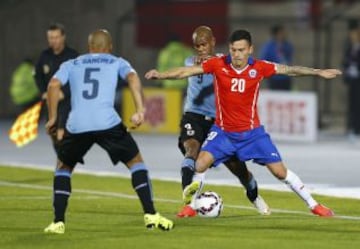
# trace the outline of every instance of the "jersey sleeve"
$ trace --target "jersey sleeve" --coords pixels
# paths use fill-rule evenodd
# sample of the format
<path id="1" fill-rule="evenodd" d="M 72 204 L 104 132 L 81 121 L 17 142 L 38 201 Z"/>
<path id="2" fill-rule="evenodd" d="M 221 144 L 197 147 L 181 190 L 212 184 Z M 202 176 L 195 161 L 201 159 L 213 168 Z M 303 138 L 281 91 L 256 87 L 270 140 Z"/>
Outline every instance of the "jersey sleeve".
<path id="1" fill-rule="evenodd" d="M 262 73 L 265 78 L 267 78 L 273 76 L 275 73 L 276 75 L 276 67 L 274 63 L 267 61 L 263 60 L 258 62 L 262 63 L 261 64 Z"/>
<path id="2" fill-rule="evenodd" d="M 35 68 L 35 77 L 36 83 L 41 93 L 43 93 L 47 91 L 47 81 L 46 83 L 44 79 L 43 68 L 43 62 L 45 55 L 44 57 L 44 52 L 42 52 L 38 61 Z"/>
<path id="3" fill-rule="evenodd" d="M 55 73 L 53 77 L 59 80 L 63 86 L 64 85 L 67 84 L 69 79 L 69 75 L 70 69 L 74 60 L 68 60 L 70 61 L 63 62 L 60 66 L 60 67 L 56 73 Z"/>
<path id="4" fill-rule="evenodd" d="M 209 73 L 213 73 L 215 70 L 215 66 L 218 59 L 217 57 L 213 57 L 215 58 L 211 58 L 207 60 L 206 60 L 202 63 L 202 67 L 204 71 L 204 73 L 208 74 Z"/>
<path id="5" fill-rule="evenodd" d="M 195 57 L 194 56 L 190 56 L 186 58 L 184 62 L 184 65 L 187 66 L 193 66 L 194 64 Z"/>
<path id="6" fill-rule="evenodd" d="M 133 72 L 136 73 L 136 70 L 131 66 L 129 62 L 121 58 L 119 58 L 119 68 L 118 72 L 119 76 L 123 79 L 126 79 L 128 75 L 128 74 Z"/>

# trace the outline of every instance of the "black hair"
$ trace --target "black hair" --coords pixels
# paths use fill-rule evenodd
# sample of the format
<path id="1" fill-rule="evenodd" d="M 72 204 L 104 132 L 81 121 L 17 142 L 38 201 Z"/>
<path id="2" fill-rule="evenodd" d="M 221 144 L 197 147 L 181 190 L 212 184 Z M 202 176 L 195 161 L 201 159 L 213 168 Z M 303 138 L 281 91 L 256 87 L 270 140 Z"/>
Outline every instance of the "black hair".
<path id="1" fill-rule="evenodd" d="M 48 28 L 47 31 L 61 30 L 60 31 L 63 36 L 65 33 L 65 26 L 63 24 L 56 22 L 52 23 L 51 23 Z"/>
<path id="2" fill-rule="evenodd" d="M 249 45 L 253 44 L 252 43 L 251 33 L 246 30 L 237 30 L 233 32 L 230 37 L 229 40 L 230 43 L 234 43 L 235 41 L 244 40 L 248 41 Z"/>

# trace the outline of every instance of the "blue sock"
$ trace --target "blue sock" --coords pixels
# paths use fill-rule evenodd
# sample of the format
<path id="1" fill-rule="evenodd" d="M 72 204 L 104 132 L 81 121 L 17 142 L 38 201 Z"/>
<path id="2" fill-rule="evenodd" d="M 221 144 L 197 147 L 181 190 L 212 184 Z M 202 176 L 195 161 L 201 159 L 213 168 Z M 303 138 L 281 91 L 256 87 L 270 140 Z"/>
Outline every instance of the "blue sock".
<path id="1" fill-rule="evenodd" d="M 181 169 L 182 183 L 182 187 L 183 189 L 192 182 L 193 174 L 194 176 L 195 161 L 193 158 L 187 157 L 182 161 Z"/>
<path id="2" fill-rule="evenodd" d="M 255 176 L 251 176 L 251 178 L 246 186 L 246 193 L 248 198 L 250 202 L 252 202 L 257 198 L 258 194 L 258 188 L 257 183 L 254 177 Z"/>
<path id="3" fill-rule="evenodd" d="M 148 176 L 148 172 L 146 167 L 144 163 L 140 163 L 133 165 L 130 171 L 132 174 L 132 185 L 138 196 L 142 205 L 144 213 L 150 214 L 154 214 L 156 213 L 153 202 L 152 189 L 151 182 Z"/>
<path id="4" fill-rule="evenodd" d="M 53 205 L 55 216 L 54 222 L 58 222 L 60 221 L 65 222 L 65 214 L 68 203 L 68 200 L 71 194 L 71 172 L 67 170 L 56 170 L 53 182 Z"/>

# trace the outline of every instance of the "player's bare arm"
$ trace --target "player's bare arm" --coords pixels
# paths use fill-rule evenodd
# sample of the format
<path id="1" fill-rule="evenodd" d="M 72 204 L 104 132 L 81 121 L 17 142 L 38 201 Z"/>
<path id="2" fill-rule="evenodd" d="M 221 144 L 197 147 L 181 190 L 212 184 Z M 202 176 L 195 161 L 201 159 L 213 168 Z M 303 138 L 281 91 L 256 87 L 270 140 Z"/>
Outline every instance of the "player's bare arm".
<path id="1" fill-rule="evenodd" d="M 315 75 L 326 79 L 330 79 L 334 78 L 338 75 L 341 75 L 342 73 L 340 70 L 336 69 L 316 69 L 307 67 L 299 66 L 290 66 L 282 64 L 276 64 L 276 73 L 278 74 L 282 74 L 292 76 L 304 76 Z"/>
<path id="2" fill-rule="evenodd" d="M 53 77 L 48 85 L 47 92 L 47 102 L 49 115 L 49 119 L 46 125 L 47 132 L 50 134 L 55 132 L 55 126 L 57 117 L 57 113 L 58 105 L 59 101 L 63 95 L 61 91 L 61 83 L 58 79 L 54 78 Z"/>
<path id="3" fill-rule="evenodd" d="M 136 110 L 136 113 L 132 115 L 131 122 L 136 126 L 131 128 L 135 128 L 139 126 L 143 123 L 144 119 L 145 110 L 144 103 L 143 99 L 144 99 L 141 82 L 138 76 L 135 72 L 132 72 L 127 75 L 127 79 L 129 86 L 134 102 Z"/>
<path id="4" fill-rule="evenodd" d="M 59 100 L 63 100 L 64 99 L 64 95 L 61 89 L 60 88 L 59 99 Z M 43 93 L 41 98 L 43 99 L 41 100 L 46 100 L 47 98 L 47 92 L 45 92 Z"/>
<path id="5" fill-rule="evenodd" d="M 195 75 L 203 74 L 204 72 L 202 66 L 198 65 L 193 65 L 195 66 L 181 67 L 173 68 L 163 72 L 158 72 L 157 70 L 153 69 L 149 71 L 145 74 L 145 78 L 148 79 L 181 79 L 189 77 Z"/>

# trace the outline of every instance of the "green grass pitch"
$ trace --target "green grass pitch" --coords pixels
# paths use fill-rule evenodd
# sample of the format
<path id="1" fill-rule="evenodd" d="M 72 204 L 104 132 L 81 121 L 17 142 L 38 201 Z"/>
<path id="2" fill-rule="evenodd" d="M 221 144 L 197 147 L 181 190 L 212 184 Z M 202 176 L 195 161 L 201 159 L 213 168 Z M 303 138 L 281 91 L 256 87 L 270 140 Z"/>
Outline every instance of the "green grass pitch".
<path id="1" fill-rule="evenodd" d="M 199 218 L 178 219 L 174 216 L 181 206 L 181 188 L 179 182 L 153 181 L 156 209 L 163 215 L 173 219 L 176 225 L 175 229 L 169 232 L 145 229 L 140 204 L 131 186 L 129 178 L 96 176 L 74 173 L 72 180 L 73 193 L 71 197 L 66 218 L 66 233 L 62 235 L 51 235 L 43 234 L 43 229 L 52 221 L 52 172 L 48 171 L 4 166 L 0 166 L 0 249 L 28 248 L 41 249 L 99 248 L 104 249 L 112 248 L 133 249 L 139 248 L 174 249 L 180 248 L 197 249 L 221 249 L 225 248 L 248 249 L 330 249 L 337 248 L 360 249 L 360 200 L 320 196 L 316 196 L 317 200 L 332 208 L 336 214 L 335 218 L 321 218 L 311 215 L 301 200 L 294 193 L 259 190 L 274 212 L 269 216 L 260 216 L 245 197 L 243 189 L 239 187 L 219 186 L 206 186 L 205 190 L 215 191 L 221 195 L 224 201 L 224 210 L 220 217 L 211 219 Z"/>

